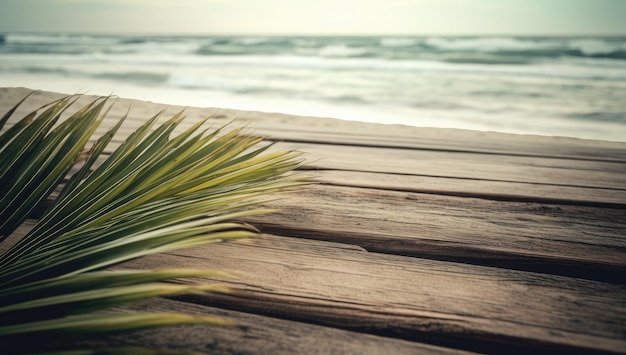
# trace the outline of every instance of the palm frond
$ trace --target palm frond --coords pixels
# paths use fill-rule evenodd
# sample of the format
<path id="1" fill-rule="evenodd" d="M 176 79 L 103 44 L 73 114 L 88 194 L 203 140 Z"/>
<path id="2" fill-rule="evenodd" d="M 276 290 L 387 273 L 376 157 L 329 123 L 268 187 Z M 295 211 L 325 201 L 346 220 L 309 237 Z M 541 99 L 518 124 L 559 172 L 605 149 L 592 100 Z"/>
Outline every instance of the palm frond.
<path id="1" fill-rule="evenodd" d="M 190 315 L 178 313 L 138 313 L 116 314 L 91 313 L 72 316 L 57 318 L 12 326 L 0 327 L 0 341 L 3 351 L 12 354 L 37 353 L 57 354 L 90 353 L 90 351 L 75 346 L 82 341 L 93 339 L 100 339 L 102 336 L 124 332 L 161 327 L 183 325 L 228 326 L 236 325 L 234 322 L 217 317 Z M 142 348 L 140 353 L 152 354 L 161 352 Z M 118 349 L 111 349 L 106 353 L 118 354 Z M 136 354 L 138 349 L 129 349 L 128 354 Z"/>
<path id="2" fill-rule="evenodd" d="M 96 101 L 80 110 L 55 128 L 54 126 L 71 100 L 69 97 L 54 103 L 31 123 L 34 113 L 29 114 L 0 136 L 0 193 L 3 197 L 0 201 L 0 241 L 7 237 L 9 233 L 22 223 L 28 214 L 52 192 L 74 164 L 84 146 L 99 124 L 97 118 L 104 105 L 104 100 Z"/>
<path id="3" fill-rule="evenodd" d="M 81 168 L 69 179 L 62 190 L 31 231 L 0 256 L 0 344 L 24 336 L 56 332 L 90 334 L 168 324 L 217 322 L 213 319 L 182 316 L 165 320 L 153 314 L 131 317 L 92 315 L 97 311 L 152 297 L 184 293 L 226 291 L 222 287 L 211 285 L 164 285 L 163 282 L 184 277 L 208 276 L 212 271 L 174 270 L 144 271 L 111 271 L 106 268 L 138 257 L 230 239 L 255 237 L 256 231 L 252 226 L 230 222 L 239 217 L 272 212 L 250 207 L 260 203 L 264 195 L 305 184 L 304 180 L 290 173 L 302 164 L 297 151 L 268 152 L 269 146 L 259 146 L 261 139 L 244 133 L 242 129 L 208 131 L 203 129 L 204 119 L 177 135 L 172 135 L 184 118 L 181 112 L 157 126 L 161 113 L 150 118 L 111 153 L 105 153 L 124 119 L 95 141 Z M 98 98 L 63 120 L 61 116 L 77 98 L 65 97 L 24 116 L 0 136 L 0 242 L 16 229 L 27 217 L 62 181 L 107 113 L 108 98 Z M 1 129 L 21 102 L 0 119 Z M 76 324 L 91 324 L 80 329 Z"/>

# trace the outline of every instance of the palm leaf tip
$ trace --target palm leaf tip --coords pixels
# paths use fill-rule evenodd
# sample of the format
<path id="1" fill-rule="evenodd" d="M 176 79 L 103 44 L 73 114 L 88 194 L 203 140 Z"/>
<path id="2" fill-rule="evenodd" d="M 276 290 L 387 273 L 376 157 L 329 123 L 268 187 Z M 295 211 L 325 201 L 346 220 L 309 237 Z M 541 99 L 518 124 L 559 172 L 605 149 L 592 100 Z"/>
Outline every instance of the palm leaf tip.
<path id="1" fill-rule="evenodd" d="M 207 276 L 204 271 L 142 271 L 122 273 L 102 270 L 139 257 L 226 240 L 254 237 L 259 231 L 239 219 L 273 211 L 256 207 L 268 194 L 301 186 L 306 181 L 291 173 L 303 164 L 299 153 L 291 151 L 272 151 L 262 145 L 262 139 L 245 134 L 239 129 L 210 131 L 203 128 L 204 121 L 195 123 L 178 134 L 174 133 L 183 121 L 181 112 L 159 125 L 160 115 L 154 115 L 123 141 L 116 137 L 124 117 L 100 138 L 91 137 L 108 113 L 108 98 L 98 98 L 77 110 L 64 120 L 62 116 L 78 98 L 68 97 L 54 102 L 27 115 L 0 134 L 0 179 L 4 194 L 0 194 L 0 241 L 13 232 L 43 200 L 53 200 L 30 232 L 0 256 L 0 317 L 10 315 L 18 321 L 0 321 L 0 339 L 14 336 L 19 329 L 36 329 L 44 323 L 60 329 L 74 322 L 88 320 L 97 326 L 98 317 L 88 318 L 94 312 L 147 298 L 172 294 L 206 292 L 225 292 L 229 290 L 213 285 L 170 285 L 160 288 L 152 282 L 166 282 L 183 277 Z M 94 142 L 82 164 L 69 179 L 55 199 L 50 194 L 60 186 L 89 141 Z M 165 324 L 157 319 L 146 316 L 140 324 L 158 326 Z M 166 324 L 185 323 L 193 318 L 174 318 Z M 13 109 L 0 119 L 3 125 L 12 119 Z M 91 335 L 110 328 L 102 323 Z M 118 330 L 130 329 L 129 323 L 118 323 Z"/>

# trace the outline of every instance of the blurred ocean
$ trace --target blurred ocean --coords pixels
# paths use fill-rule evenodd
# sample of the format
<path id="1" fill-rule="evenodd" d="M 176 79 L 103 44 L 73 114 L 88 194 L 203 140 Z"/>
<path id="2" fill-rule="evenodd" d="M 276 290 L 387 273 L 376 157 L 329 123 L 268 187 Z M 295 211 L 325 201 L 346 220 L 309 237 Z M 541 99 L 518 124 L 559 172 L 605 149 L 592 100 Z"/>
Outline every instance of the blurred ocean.
<path id="1" fill-rule="evenodd" d="M 359 121 L 403 124 L 415 126 L 463 128 L 518 133 L 565 136 L 626 141 L 626 37 L 377 37 L 209 36 L 141 36 L 34 34 L 9 34 L 0 34 L 0 86 L 19 86 L 71 93 L 110 94 L 172 104 L 221 107 L 339 118 Z"/>

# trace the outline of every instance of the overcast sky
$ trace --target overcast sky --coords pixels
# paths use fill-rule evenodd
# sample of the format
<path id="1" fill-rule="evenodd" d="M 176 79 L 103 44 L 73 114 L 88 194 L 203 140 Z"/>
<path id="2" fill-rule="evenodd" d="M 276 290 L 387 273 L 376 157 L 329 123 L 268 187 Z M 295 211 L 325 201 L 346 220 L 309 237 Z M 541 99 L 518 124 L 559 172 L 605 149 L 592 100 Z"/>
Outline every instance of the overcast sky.
<path id="1" fill-rule="evenodd" d="M 460 34 L 626 34 L 626 0 L 0 0 L 0 32 L 34 32 L 208 34 Z"/>

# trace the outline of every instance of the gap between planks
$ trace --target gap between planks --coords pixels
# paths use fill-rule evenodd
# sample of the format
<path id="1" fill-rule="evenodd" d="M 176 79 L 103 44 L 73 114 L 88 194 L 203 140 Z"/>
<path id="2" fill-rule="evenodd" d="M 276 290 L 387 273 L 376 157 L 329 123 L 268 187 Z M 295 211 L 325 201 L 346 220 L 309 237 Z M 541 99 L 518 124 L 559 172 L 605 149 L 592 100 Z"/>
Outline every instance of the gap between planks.
<path id="1" fill-rule="evenodd" d="M 159 267 L 211 268 L 236 273 L 236 279 L 202 279 L 208 282 L 218 281 L 236 288 L 233 293 L 183 297 L 185 301 L 286 319 L 478 352 L 519 353 L 538 351 L 554 353 L 619 353 L 626 348 L 621 325 L 626 319 L 626 310 L 620 302 L 626 295 L 625 286 L 565 277 L 365 252 L 336 243 L 320 242 L 268 235 L 245 243 L 225 243 L 144 258 L 124 265 L 128 267 L 154 268 Z"/>
<path id="2" fill-rule="evenodd" d="M 236 311 L 172 299 L 155 299 L 115 310 L 119 312 L 181 312 L 195 315 L 220 317 L 235 321 L 238 326 L 230 327 L 186 326 L 173 328 L 148 330 L 110 337 L 92 343 L 95 347 L 128 346 L 147 346 L 170 350 L 207 352 L 213 354 L 337 354 L 373 355 L 386 354 L 465 355 L 474 354 L 456 349 L 430 345 L 422 343 L 358 332 L 347 331 L 342 329 Z"/>
<path id="3" fill-rule="evenodd" d="M 626 241 L 621 234 L 625 226 L 626 212 L 621 210 L 579 206 L 565 206 L 512 202 L 501 202 L 476 199 L 325 185 L 308 187 L 296 193 L 286 193 L 283 197 L 264 206 L 285 211 L 263 216 L 246 218 L 245 221 L 268 233 L 289 236 L 353 244 L 376 252 L 500 267 L 620 283 L 626 283 L 623 276 L 626 271 Z"/>

